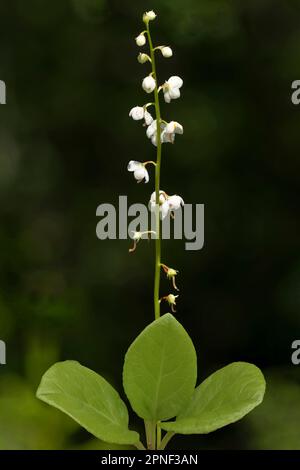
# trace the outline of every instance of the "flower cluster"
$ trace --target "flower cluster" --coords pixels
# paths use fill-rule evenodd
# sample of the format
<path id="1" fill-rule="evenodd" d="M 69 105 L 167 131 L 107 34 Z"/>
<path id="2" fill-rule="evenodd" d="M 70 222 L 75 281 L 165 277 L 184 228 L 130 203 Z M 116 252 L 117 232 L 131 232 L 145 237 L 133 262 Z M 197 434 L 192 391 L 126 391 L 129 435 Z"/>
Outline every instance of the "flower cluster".
<path id="1" fill-rule="evenodd" d="M 180 98 L 183 81 L 179 76 L 172 76 L 161 85 L 158 84 L 155 60 L 155 53 L 159 52 L 163 58 L 170 58 L 174 55 L 171 47 L 165 45 L 154 47 L 152 43 L 149 26 L 149 22 L 155 20 L 156 14 L 152 11 L 148 11 L 143 16 L 143 21 L 146 26 L 146 30 L 142 31 L 135 39 L 137 46 L 142 47 L 148 44 L 149 48 L 149 54 L 145 52 L 140 52 L 138 56 L 138 63 L 143 64 L 150 63 L 152 71 L 142 80 L 142 89 L 148 94 L 154 94 L 154 101 L 141 106 L 134 106 L 129 113 L 129 117 L 136 121 L 142 121 L 143 125 L 146 129 L 146 136 L 157 149 L 157 162 L 149 161 L 143 162 L 132 160 L 128 163 L 127 170 L 133 173 L 135 180 L 139 183 L 143 181 L 148 184 L 150 178 L 147 168 L 147 164 L 154 164 L 156 173 L 155 184 L 155 190 L 151 195 L 149 203 L 149 210 L 156 213 L 158 217 L 158 224 L 159 226 L 159 219 L 163 220 L 169 215 L 174 218 L 174 212 L 182 207 L 185 203 L 180 195 L 169 195 L 164 191 L 160 189 L 160 170 L 161 148 L 162 144 L 169 143 L 174 144 L 175 140 L 176 134 L 183 135 L 183 126 L 178 122 L 173 120 L 167 121 L 161 118 L 159 98 L 159 93 L 162 92 L 165 103 L 169 104 L 173 100 Z M 175 281 L 178 271 L 159 262 L 158 267 L 159 271 L 155 273 L 160 275 L 160 269 L 162 268 L 168 279 L 172 281 L 173 288 L 178 291 Z M 175 311 L 176 300 L 178 295 L 169 294 L 156 301 L 159 305 L 162 300 L 167 301 L 173 311 Z M 135 247 L 145 233 L 150 237 L 153 232 L 135 232 L 132 238 L 135 245 L 128 251 L 132 252 L 137 248 Z M 150 106 L 155 108 L 155 117 L 149 111 Z M 160 240 L 160 230 L 158 226 L 158 234 L 155 231 L 156 239 Z M 157 252 L 159 257 L 161 252 Z"/>

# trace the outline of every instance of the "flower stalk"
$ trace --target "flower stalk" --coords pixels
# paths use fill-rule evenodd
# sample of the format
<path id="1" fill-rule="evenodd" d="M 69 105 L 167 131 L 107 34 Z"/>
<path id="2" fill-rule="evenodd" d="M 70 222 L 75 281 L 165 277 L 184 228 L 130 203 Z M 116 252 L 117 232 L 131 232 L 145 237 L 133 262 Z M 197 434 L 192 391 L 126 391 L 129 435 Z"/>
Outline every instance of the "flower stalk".
<path id="1" fill-rule="evenodd" d="M 156 83 L 154 91 L 154 98 L 157 129 L 157 157 L 155 171 L 155 183 L 156 205 L 155 211 L 156 229 L 157 235 L 155 241 L 155 262 L 154 285 L 154 309 L 155 319 L 160 318 L 160 302 L 159 300 L 160 284 L 161 249 L 161 225 L 159 207 L 160 176 L 161 172 L 162 143 L 161 142 L 161 114 L 159 97 L 156 65 L 155 52 L 148 22 L 146 25 L 147 29 L 148 43 L 149 43 L 152 71 L 152 75 Z"/>
<path id="2" fill-rule="evenodd" d="M 149 203 L 149 210 L 155 214 L 155 229 L 156 233 L 155 242 L 154 296 L 154 314 L 156 321 L 161 316 L 160 303 L 162 299 L 168 300 L 173 312 L 177 296 L 165 296 L 160 299 L 160 287 L 161 267 L 166 265 L 161 265 L 162 239 L 162 220 L 169 215 L 174 218 L 174 212 L 184 205 L 183 198 L 175 194 L 170 196 L 160 189 L 162 154 L 162 144 L 175 143 L 176 134 L 183 134 L 183 126 L 175 120 L 168 122 L 161 117 L 160 97 L 159 92 L 163 92 L 164 101 L 168 103 L 180 97 L 183 80 L 177 76 L 171 76 L 162 86 L 158 81 L 156 62 L 156 52 L 161 52 L 163 57 L 168 58 L 174 54 L 169 46 L 154 46 L 150 30 L 150 24 L 156 17 L 155 11 L 150 10 L 143 15 L 143 20 L 146 28 L 136 38 L 137 45 L 142 46 L 147 43 L 149 49 L 148 54 L 141 52 L 138 57 L 138 61 L 142 64 L 149 62 L 152 71 L 142 80 L 142 88 L 148 95 L 153 93 L 154 99 L 142 106 L 138 105 L 130 109 L 129 116 L 135 121 L 144 121 L 143 127 L 147 127 L 146 136 L 156 148 L 156 162 L 150 161 L 143 162 L 131 160 L 128 165 L 127 170 L 132 173 L 137 182 L 149 183 L 149 173 L 146 166 L 151 163 L 155 168 L 155 190 L 151 195 Z M 167 276 L 172 282 L 173 288 L 178 291 L 175 280 L 178 271 L 168 268 Z M 137 232 L 134 238 L 134 246 L 128 251 L 134 252 L 141 235 Z M 154 107 L 155 113 L 153 117 L 148 110 L 150 106 Z"/>

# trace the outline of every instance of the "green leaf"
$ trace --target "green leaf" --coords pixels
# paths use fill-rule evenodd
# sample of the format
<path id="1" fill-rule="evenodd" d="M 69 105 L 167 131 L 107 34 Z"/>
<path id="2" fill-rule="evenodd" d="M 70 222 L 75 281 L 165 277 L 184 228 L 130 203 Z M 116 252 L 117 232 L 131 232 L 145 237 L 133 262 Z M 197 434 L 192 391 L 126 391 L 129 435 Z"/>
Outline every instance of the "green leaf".
<path id="1" fill-rule="evenodd" d="M 87 368 L 74 361 L 66 361 L 54 364 L 44 375 L 37 392 L 37 397 L 41 400 L 61 410 L 72 418 L 88 431 L 100 439 L 109 443 L 122 444 L 133 444 L 139 441 L 139 434 L 128 429 L 128 412 L 126 406 L 116 391 L 104 378 Z"/>
<path id="2" fill-rule="evenodd" d="M 140 417 L 146 420 L 156 420 L 169 419 L 177 415 L 186 405 L 190 400 L 194 390 L 197 376 L 197 362 L 196 353 L 192 341 L 180 323 L 171 315 L 171 314 L 167 314 L 152 323 L 137 337 L 128 350 L 125 359 L 123 374 L 123 382 L 125 391 L 133 409 Z"/>
<path id="3" fill-rule="evenodd" d="M 185 410 L 177 417 L 176 421 L 161 424 L 162 429 L 182 434 L 206 434 L 239 420 L 261 403 L 263 399 L 265 391 L 265 380 L 261 371 L 255 366 L 251 364 L 240 362 L 235 362 L 221 369 L 210 376 L 201 384 L 196 389 L 191 401 Z"/>

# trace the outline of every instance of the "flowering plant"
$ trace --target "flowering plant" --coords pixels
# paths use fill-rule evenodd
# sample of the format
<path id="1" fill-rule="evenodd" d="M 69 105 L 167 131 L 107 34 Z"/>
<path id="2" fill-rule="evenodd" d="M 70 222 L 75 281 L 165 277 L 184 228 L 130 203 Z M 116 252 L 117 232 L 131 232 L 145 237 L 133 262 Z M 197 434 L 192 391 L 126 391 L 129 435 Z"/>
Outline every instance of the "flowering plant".
<path id="1" fill-rule="evenodd" d="M 156 64 L 156 52 L 160 53 L 165 58 L 172 58 L 173 52 L 169 46 L 154 46 L 149 26 L 157 16 L 152 10 L 143 15 L 145 29 L 135 38 L 138 47 L 149 46 L 149 53 L 139 53 L 138 60 L 141 64 L 151 63 L 151 73 L 142 80 L 142 87 L 147 94 L 153 94 L 154 101 L 131 109 L 129 116 L 134 120 L 144 122 L 147 136 L 156 148 L 156 161 L 129 161 L 128 170 L 138 182 L 149 182 L 148 164 L 155 166 L 155 190 L 150 197 L 149 208 L 155 215 L 155 231 L 133 232 L 133 247 L 128 251 L 133 252 L 144 235 L 155 236 L 154 315 L 154 319 L 135 340 L 126 353 L 123 372 L 124 389 L 131 406 L 137 415 L 144 421 L 146 438 L 144 442 L 136 431 L 130 430 L 128 426 L 129 417 L 127 407 L 117 392 L 103 377 L 74 361 L 67 361 L 55 364 L 44 375 L 37 392 L 38 398 L 64 412 L 99 439 L 109 443 L 131 445 L 139 449 L 164 449 L 174 434 L 205 434 L 239 420 L 262 402 L 265 390 L 265 380 L 260 370 L 254 365 L 242 362 L 232 363 L 214 373 L 196 387 L 197 375 L 197 357 L 191 338 L 180 323 L 169 312 L 161 316 L 161 302 L 166 301 L 174 314 L 179 290 L 176 283 L 178 271 L 161 262 L 161 229 L 162 219 L 180 209 L 185 203 L 180 195 L 169 195 L 160 188 L 162 143 L 174 143 L 176 134 L 183 134 L 183 126 L 175 121 L 166 122 L 161 116 L 160 91 L 166 104 L 180 97 L 183 80 L 177 76 L 173 76 L 159 86 Z M 162 271 L 171 282 L 174 292 L 160 297 L 160 279 Z M 152 106 L 155 112 L 154 118 L 149 110 Z"/>

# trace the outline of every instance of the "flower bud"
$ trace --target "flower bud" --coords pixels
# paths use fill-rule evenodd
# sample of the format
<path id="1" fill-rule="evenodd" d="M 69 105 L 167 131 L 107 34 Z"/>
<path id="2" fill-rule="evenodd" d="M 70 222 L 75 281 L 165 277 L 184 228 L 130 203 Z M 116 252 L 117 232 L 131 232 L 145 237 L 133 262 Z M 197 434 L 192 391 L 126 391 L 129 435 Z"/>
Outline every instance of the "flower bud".
<path id="1" fill-rule="evenodd" d="M 169 294 L 166 299 L 169 303 L 169 304 L 174 305 L 176 305 L 176 299 L 178 296 L 178 295 L 176 296 L 172 294 Z"/>
<path id="2" fill-rule="evenodd" d="M 175 308 L 176 304 L 176 300 L 178 297 L 178 295 L 169 294 L 168 296 L 165 296 L 160 299 L 160 303 L 163 300 L 167 302 L 171 307 L 172 312 L 175 313 L 176 313 L 176 309 Z"/>
<path id="3" fill-rule="evenodd" d="M 146 44 L 146 39 L 144 34 L 142 33 L 138 36 L 137 36 L 135 40 L 137 45 L 138 46 L 142 47 L 143 46 Z"/>
<path id="4" fill-rule="evenodd" d="M 163 56 L 163 57 L 168 58 L 172 57 L 173 56 L 173 52 L 171 48 L 169 47 L 163 47 L 161 48 L 161 52 Z"/>
<path id="5" fill-rule="evenodd" d="M 168 279 L 172 280 L 172 283 L 175 290 L 179 291 L 178 287 L 176 286 L 175 277 L 177 276 L 178 272 L 178 271 L 172 268 L 170 268 L 164 264 L 161 264 L 162 267 L 167 276 Z"/>
<path id="6" fill-rule="evenodd" d="M 156 86 L 156 82 L 152 76 L 148 76 L 143 80 L 142 85 L 143 88 L 146 93 L 152 93 L 154 90 Z"/>
<path id="7" fill-rule="evenodd" d="M 143 21 L 146 23 L 150 22 L 148 21 L 153 21 L 156 17 L 157 16 L 152 9 L 151 11 L 147 11 L 149 12 L 144 13 L 143 17 Z"/>
<path id="8" fill-rule="evenodd" d="M 149 56 L 148 55 L 144 53 L 140 53 L 138 56 L 138 62 L 142 64 L 146 63 L 146 62 L 151 60 Z"/>
<path id="9" fill-rule="evenodd" d="M 174 269 L 170 268 L 169 267 L 167 274 L 168 278 L 171 278 L 177 275 L 178 271 Z"/>

